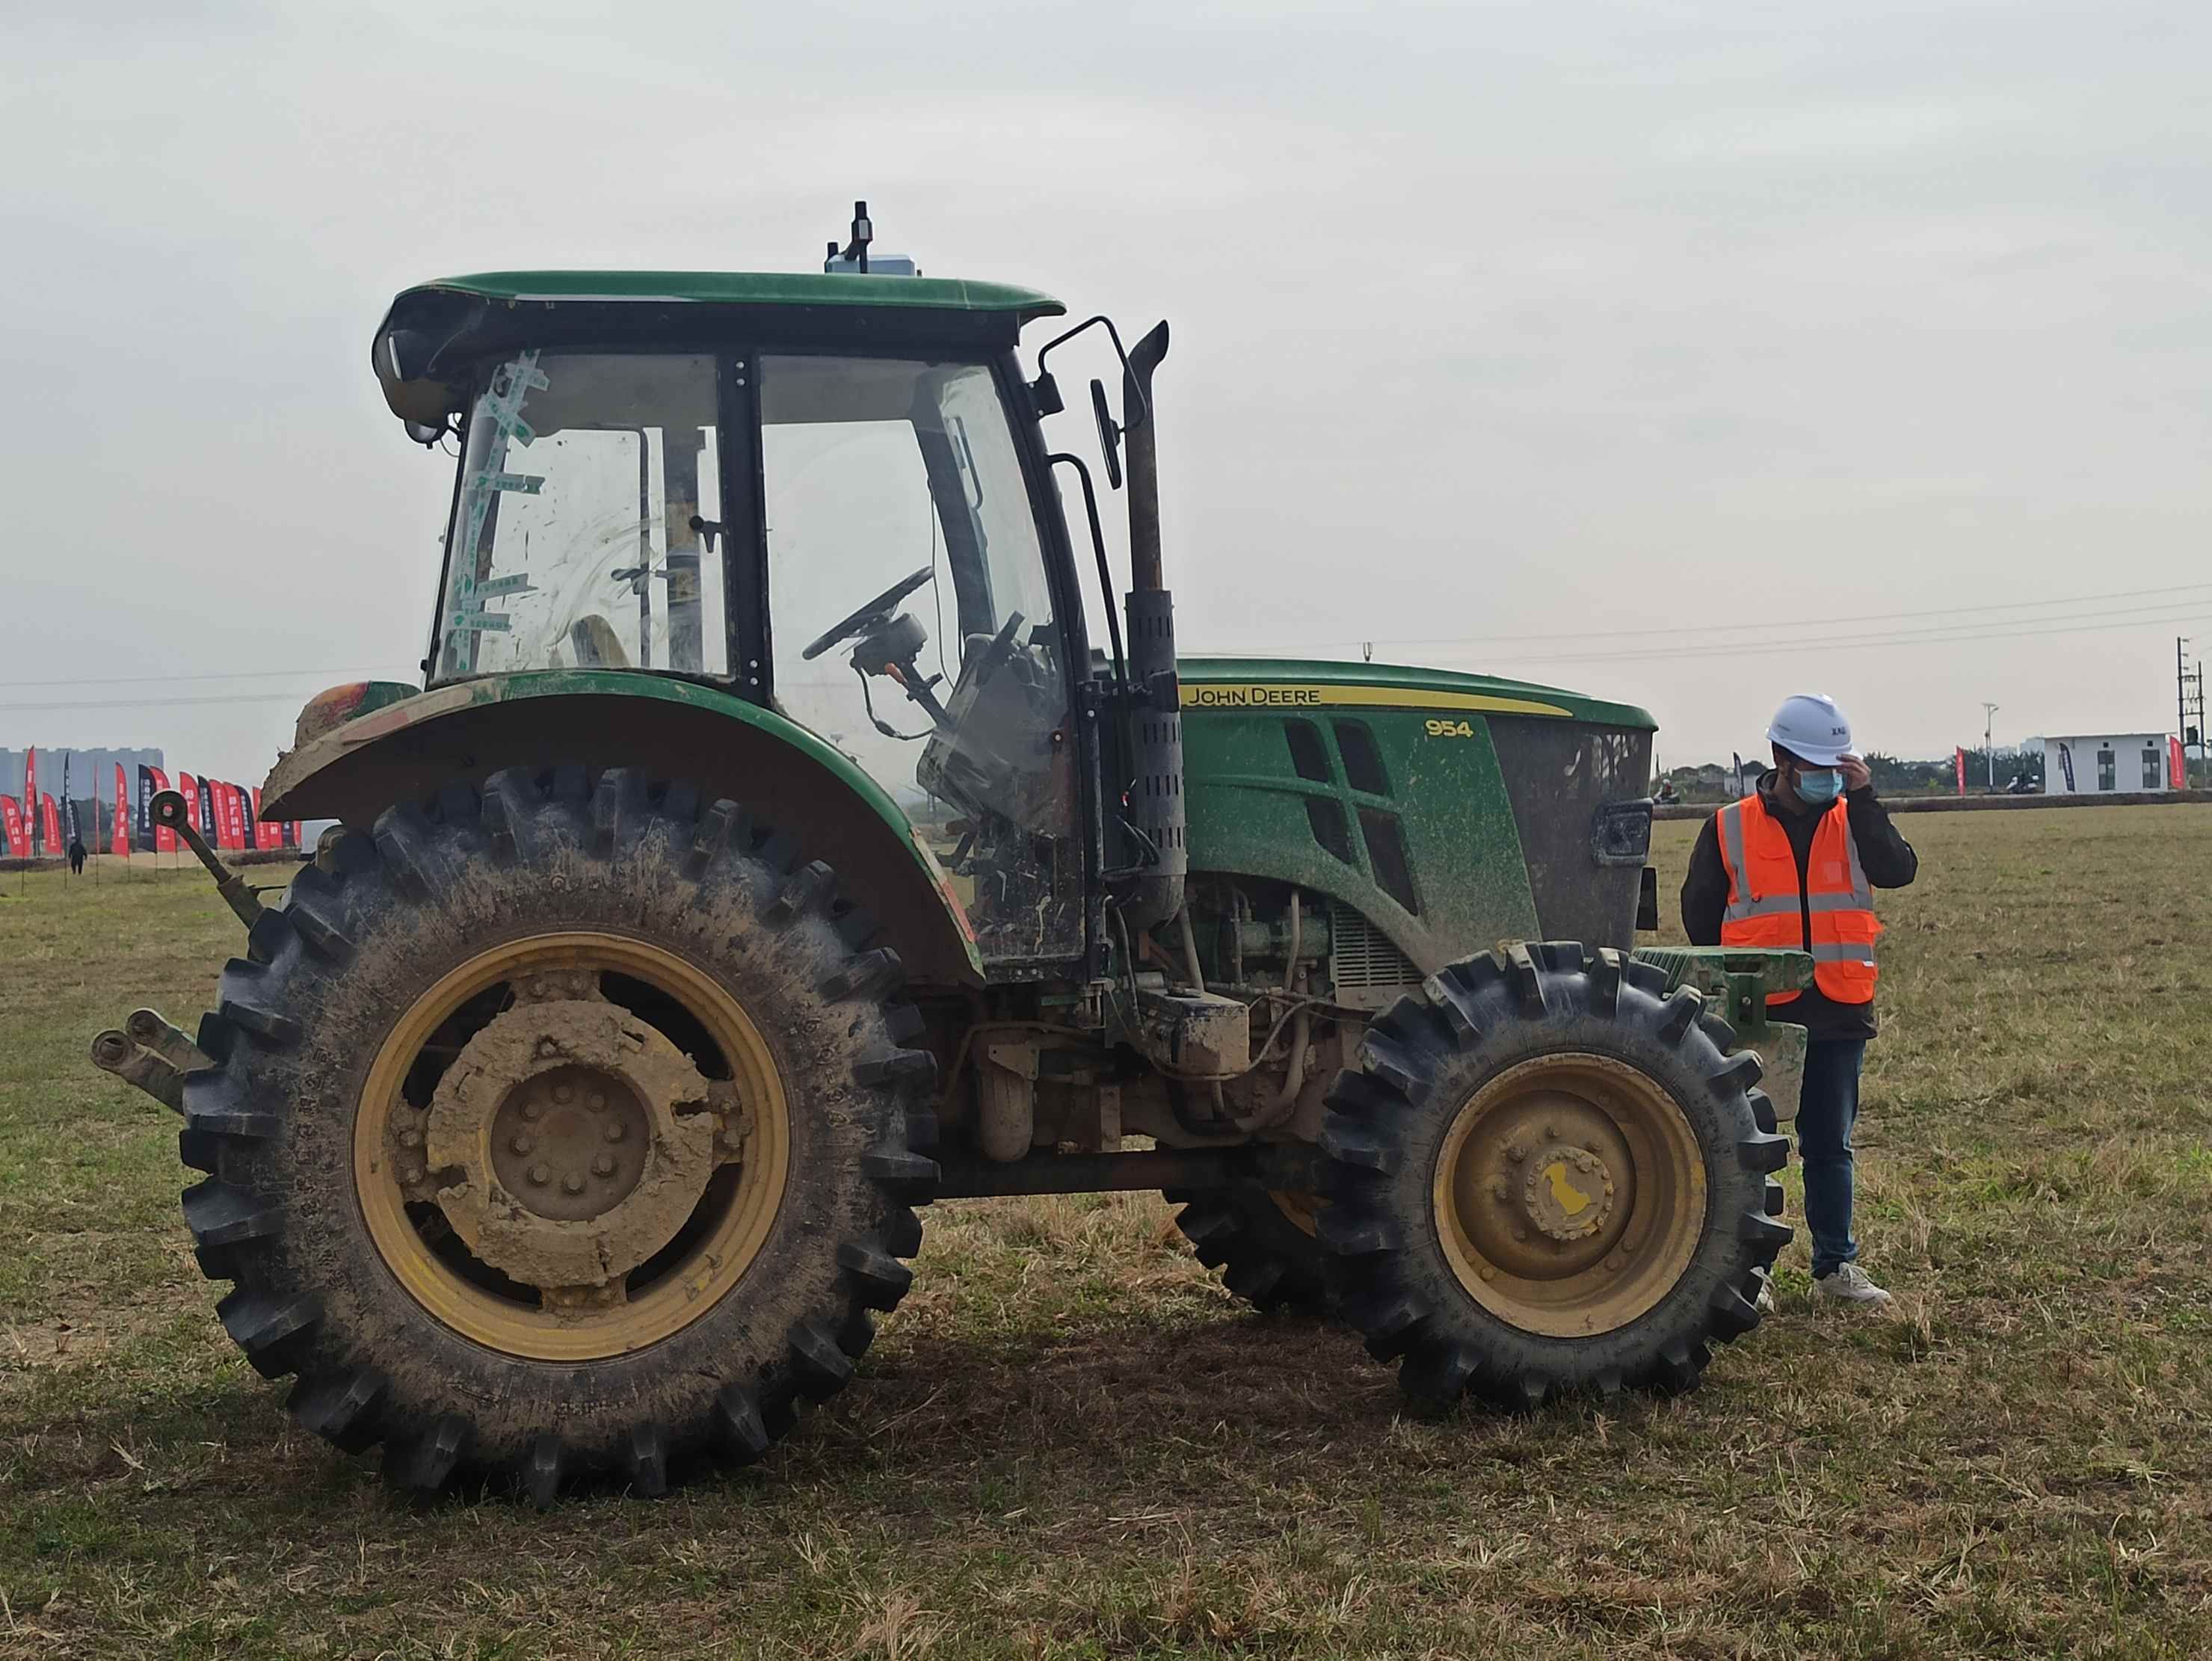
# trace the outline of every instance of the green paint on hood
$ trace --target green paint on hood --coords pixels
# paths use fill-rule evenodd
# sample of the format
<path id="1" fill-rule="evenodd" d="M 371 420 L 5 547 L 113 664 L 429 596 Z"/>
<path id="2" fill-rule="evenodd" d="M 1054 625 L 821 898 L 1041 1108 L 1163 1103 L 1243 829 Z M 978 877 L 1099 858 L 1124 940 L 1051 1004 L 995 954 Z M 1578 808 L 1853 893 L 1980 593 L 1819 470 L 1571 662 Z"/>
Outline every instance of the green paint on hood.
<path id="1" fill-rule="evenodd" d="M 1445 710 L 1455 706 L 1488 713 L 1543 715 L 1641 731 L 1656 731 L 1656 721 L 1644 709 L 1540 684 L 1419 666 L 1271 658 L 1183 657 L 1178 662 L 1184 709 L 1255 707 L 1396 707 Z"/>

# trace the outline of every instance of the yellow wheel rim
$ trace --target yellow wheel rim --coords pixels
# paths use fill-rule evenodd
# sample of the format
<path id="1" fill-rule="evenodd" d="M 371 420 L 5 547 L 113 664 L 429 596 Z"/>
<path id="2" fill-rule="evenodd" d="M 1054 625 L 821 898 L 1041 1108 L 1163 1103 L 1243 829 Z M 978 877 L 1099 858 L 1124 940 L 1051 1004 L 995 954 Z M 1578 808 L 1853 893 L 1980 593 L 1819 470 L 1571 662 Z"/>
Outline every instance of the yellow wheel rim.
<path id="1" fill-rule="evenodd" d="M 1293 1190 L 1267 1190 L 1267 1197 L 1291 1224 L 1308 1237 L 1316 1237 L 1319 1213 L 1328 1203 L 1325 1198 L 1313 1193 Z"/>
<path id="2" fill-rule="evenodd" d="M 638 1350 L 668 1337 L 715 1307 L 751 1267 L 781 1208 L 790 1163 L 790 1115 L 781 1077 L 759 1030 L 738 1000 L 700 969 L 655 945 L 611 933 L 582 931 L 541 934 L 495 946 L 453 969 L 422 994 L 392 1027 L 371 1063 L 356 1114 L 353 1155 L 356 1192 L 371 1238 L 384 1264 L 422 1307 L 454 1331 L 500 1354 L 550 1361 L 588 1361 Z M 548 1305 L 542 1291 L 489 1271 L 468 1256 L 424 1196 L 406 1149 L 420 1146 L 421 1096 L 425 1050 L 465 1007 L 495 989 L 548 974 L 584 979 L 618 975 L 680 1007 L 720 1052 L 730 1076 L 718 1084 L 743 1123 L 742 1154 L 719 1164 L 693 1211 L 638 1282 L 592 1306 Z M 696 1029 L 681 1027 L 696 1047 Z"/>
<path id="3" fill-rule="evenodd" d="M 1680 1281 L 1702 1236 L 1708 1206 L 1705 1171 L 1696 1139 L 1682 1108 L 1656 1080 L 1632 1065 L 1595 1053 L 1562 1052 L 1519 1062 L 1488 1081 L 1462 1107 L 1446 1134 L 1434 1173 L 1433 1203 L 1441 1245 L 1462 1287 L 1485 1309 L 1522 1330 L 1551 1336 L 1589 1336 L 1619 1329 L 1650 1310 Z"/>

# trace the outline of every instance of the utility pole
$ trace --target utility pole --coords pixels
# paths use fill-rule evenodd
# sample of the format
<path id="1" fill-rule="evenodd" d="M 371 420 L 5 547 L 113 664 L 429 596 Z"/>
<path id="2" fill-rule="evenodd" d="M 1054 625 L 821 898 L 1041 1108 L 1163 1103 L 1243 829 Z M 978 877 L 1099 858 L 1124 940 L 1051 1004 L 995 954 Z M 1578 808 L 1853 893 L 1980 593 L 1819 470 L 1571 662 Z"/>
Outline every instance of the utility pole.
<path id="1" fill-rule="evenodd" d="M 1995 703 L 1984 702 L 1985 722 L 1984 748 L 1987 764 L 1989 787 L 1993 792 L 1995 788 L 1995 772 L 1994 752 L 1991 737 L 1994 715 L 2001 706 Z"/>
<path id="2" fill-rule="evenodd" d="M 2186 637 L 2177 637 L 2176 647 L 2177 686 L 2177 720 L 2175 732 L 2183 745 L 2183 754 L 2181 786 L 2185 789 L 2192 782 L 2187 752 L 2187 699 L 2186 681 L 2184 668 Z"/>
<path id="3" fill-rule="evenodd" d="M 2204 708 L 2204 686 L 2201 660 L 2191 672 L 2185 657 L 2187 637 L 2177 637 L 2177 715 L 2176 733 L 2183 744 L 2183 784 L 2185 788 L 2193 782 L 2194 772 L 2188 754 L 2191 707 L 2193 703 L 2197 719 L 2194 724 L 2200 751 L 2203 751 L 2208 736 Z"/>

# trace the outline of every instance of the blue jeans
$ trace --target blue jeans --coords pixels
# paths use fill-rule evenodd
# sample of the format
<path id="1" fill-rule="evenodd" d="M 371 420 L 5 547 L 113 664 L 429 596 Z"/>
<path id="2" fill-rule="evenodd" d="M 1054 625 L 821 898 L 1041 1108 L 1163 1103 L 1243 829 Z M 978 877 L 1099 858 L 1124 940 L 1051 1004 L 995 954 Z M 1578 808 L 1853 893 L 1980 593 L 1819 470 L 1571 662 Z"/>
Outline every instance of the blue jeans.
<path id="1" fill-rule="evenodd" d="M 1854 1171 L 1851 1136 L 1858 1109 L 1860 1074 L 1865 1050 L 1864 1039 L 1812 1040 L 1808 1046 L 1796 1128 L 1804 1184 L 1804 1213 L 1813 1244 L 1813 1275 L 1816 1280 L 1856 1259 L 1859 1250 L 1851 1232 L 1854 1191 Z"/>

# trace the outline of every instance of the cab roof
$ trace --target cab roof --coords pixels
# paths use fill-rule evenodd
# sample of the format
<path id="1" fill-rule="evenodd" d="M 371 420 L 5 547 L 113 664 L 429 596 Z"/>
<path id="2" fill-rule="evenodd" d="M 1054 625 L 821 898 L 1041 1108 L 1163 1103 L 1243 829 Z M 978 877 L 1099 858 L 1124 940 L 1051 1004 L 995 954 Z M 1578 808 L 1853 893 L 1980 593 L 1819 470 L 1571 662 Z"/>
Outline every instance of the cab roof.
<path id="1" fill-rule="evenodd" d="M 516 350 L 702 345 L 717 340 L 887 352 L 905 349 L 996 351 L 1012 348 L 1027 322 L 1065 314 L 1064 304 L 1048 295 L 1012 285 L 960 279 L 836 273 L 665 271 L 573 270 L 486 272 L 439 279 L 406 289 L 396 297 L 375 335 L 371 358 L 389 407 L 404 420 L 434 426 L 464 406 L 473 373 L 486 359 Z"/>
<path id="2" fill-rule="evenodd" d="M 395 307 L 415 294 L 448 291 L 514 302 L 672 302 L 703 305 L 874 307 L 1014 313 L 1020 324 L 1066 313 L 1062 302 L 1042 292 L 1012 285 L 963 279 L 828 273 L 599 271 L 520 271 L 478 273 L 434 280 L 402 294 Z"/>

